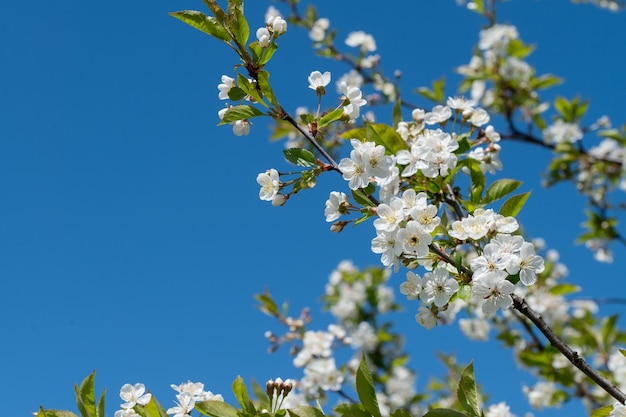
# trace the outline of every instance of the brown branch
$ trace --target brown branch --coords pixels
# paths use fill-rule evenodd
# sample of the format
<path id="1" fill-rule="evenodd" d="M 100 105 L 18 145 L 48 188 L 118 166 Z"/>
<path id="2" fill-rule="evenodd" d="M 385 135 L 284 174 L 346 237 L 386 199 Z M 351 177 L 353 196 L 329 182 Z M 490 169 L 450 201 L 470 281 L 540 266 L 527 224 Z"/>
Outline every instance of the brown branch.
<path id="1" fill-rule="evenodd" d="M 624 405 L 626 402 L 626 394 L 617 387 L 593 368 L 575 351 L 571 347 L 561 340 L 547 324 L 539 314 L 532 310 L 524 299 L 512 293 L 513 304 L 514 308 L 530 320 L 544 335 L 550 342 L 557 349 L 577 368 L 581 371 L 611 396 Z"/>

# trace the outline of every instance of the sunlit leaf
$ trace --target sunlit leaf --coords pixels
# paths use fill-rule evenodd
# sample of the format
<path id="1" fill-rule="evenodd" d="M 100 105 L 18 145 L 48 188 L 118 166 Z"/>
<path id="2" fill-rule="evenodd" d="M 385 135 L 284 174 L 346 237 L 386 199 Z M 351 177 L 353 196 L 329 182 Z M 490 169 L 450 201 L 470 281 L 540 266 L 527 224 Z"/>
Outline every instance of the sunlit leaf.
<path id="1" fill-rule="evenodd" d="M 457 391 L 457 394 L 463 408 L 472 416 L 481 416 L 479 396 L 474 374 L 473 363 L 470 362 L 463 370 Z"/>
<path id="2" fill-rule="evenodd" d="M 357 370 L 356 379 L 356 388 L 359 399 L 367 411 L 374 417 L 381 417 L 380 409 L 379 408 L 372 376 L 368 367 L 364 353 L 361 358 L 360 364 Z"/>
<path id="3" fill-rule="evenodd" d="M 246 120 L 255 117 L 264 116 L 265 114 L 256 108 L 252 106 L 248 105 L 237 105 L 229 108 L 225 113 L 223 118 L 219 124 L 221 125 L 237 121 L 238 120 Z"/>
<path id="4" fill-rule="evenodd" d="M 195 404 L 195 409 L 204 415 L 214 417 L 238 417 L 237 409 L 226 403 L 222 401 L 211 400 L 199 402 Z"/>
<path id="5" fill-rule="evenodd" d="M 226 30 L 219 23 L 216 18 L 207 16 L 203 13 L 195 10 L 181 10 L 183 11 L 171 12 L 170 15 L 203 32 L 227 43 L 230 43 L 230 36 Z"/>
<path id="6" fill-rule="evenodd" d="M 510 179 L 500 179 L 491 184 L 487 190 L 484 197 L 483 202 L 486 203 L 490 203 L 495 201 L 509 194 L 514 191 L 522 185 L 522 182 Z"/>
<path id="7" fill-rule="evenodd" d="M 498 213 L 505 216 L 510 216 L 515 217 L 521 210 L 530 196 L 531 192 L 529 192 L 512 196 L 503 204 Z"/>
<path id="8" fill-rule="evenodd" d="M 313 153 L 306 149 L 298 148 L 291 148 L 283 151 L 284 154 L 287 160 L 295 165 L 306 167 L 311 167 L 317 165 L 317 159 Z"/>

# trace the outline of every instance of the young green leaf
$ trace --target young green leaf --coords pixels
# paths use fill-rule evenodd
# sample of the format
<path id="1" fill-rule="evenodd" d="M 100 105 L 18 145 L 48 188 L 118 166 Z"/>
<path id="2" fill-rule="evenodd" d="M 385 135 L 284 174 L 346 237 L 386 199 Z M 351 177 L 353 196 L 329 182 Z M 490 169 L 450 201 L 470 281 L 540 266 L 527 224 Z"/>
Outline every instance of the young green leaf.
<path id="1" fill-rule="evenodd" d="M 349 417 L 371 417 L 371 415 L 368 411 L 364 410 L 363 406 L 359 404 L 340 404 L 333 410 L 337 413 L 342 416 Z"/>
<path id="2" fill-rule="evenodd" d="M 229 108 L 224 115 L 224 116 L 219 125 L 221 125 L 237 121 L 238 120 L 244 120 L 249 119 L 255 117 L 267 115 L 254 107 L 249 105 L 237 105 Z"/>
<path id="3" fill-rule="evenodd" d="M 207 16 L 201 12 L 193 10 L 184 10 L 176 12 L 171 12 L 170 15 L 182 21 L 190 26 L 227 43 L 230 44 L 231 39 L 229 34 L 219 23 L 216 18 Z"/>
<path id="4" fill-rule="evenodd" d="M 613 410 L 613 406 L 612 405 L 608 405 L 603 407 L 596 409 L 591 413 L 590 417 L 607 417 L 610 415 Z"/>
<path id="5" fill-rule="evenodd" d="M 325 415 L 321 409 L 310 406 L 300 406 L 295 408 L 287 410 L 289 411 L 290 416 L 295 417 L 324 417 Z"/>
<path id="6" fill-rule="evenodd" d="M 529 192 L 512 196 L 503 204 L 498 213 L 505 216 L 510 216 L 515 217 L 521 210 L 528 199 L 531 192 Z"/>
<path id="7" fill-rule="evenodd" d="M 195 409 L 204 415 L 214 417 L 239 417 L 237 409 L 226 403 L 222 401 L 212 400 L 204 401 L 195 404 Z"/>
<path id="8" fill-rule="evenodd" d="M 343 113 L 343 109 L 344 108 L 340 107 L 328 113 L 327 113 L 321 117 L 318 123 L 318 129 L 319 129 L 342 118 Z"/>
<path id="9" fill-rule="evenodd" d="M 434 409 L 429 411 L 422 417 L 467 417 L 466 415 L 456 411 L 448 409 Z"/>
<path id="10" fill-rule="evenodd" d="M 270 74 L 266 71 L 262 70 L 264 71 L 259 71 L 258 76 L 259 87 L 260 87 L 263 94 L 272 105 L 276 107 L 279 106 L 273 91 L 269 82 L 269 78 Z"/>
<path id="11" fill-rule="evenodd" d="M 272 316 L 278 316 L 279 312 L 278 308 L 275 302 L 267 290 L 264 294 L 257 294 L 253 297 L 262 305 L 258 308 L 263 312 Z"/>
<path id="12" fill-rule="evenodd" d="M 237 43 L 242 46 L 246 46 L 249 36 L 250 32 L 248 23 L 240 7 L 236 7 L 232 10 L 233 11 L 229 10 L 229 15 L 230 27 Z"/>
<path id="13" fill-rule="evenodd" d="M 488 204 L 497 200 L 509 194 L 514 191 L 522 185 L 522 182 L 510 179 L 502 179 L 495 181 L 487 190 L 483 202 Z"/>
<path id="14" fill-rule="evenodd" d="M 308 150 L 300 148 L 291 148 L 283 151 L 285 156 L 288 161 L 298 166 L 307 167 L 317 166 L 317 159 L 313 153 Z"/>
<path id="15" fill-rule="evenodd" d="M 152 395 L 149 403 L 145 405 L 144 409 L 145 413 L 145 417 L 169 417 L 166 411 L 156 399 L 154 395 Z"/>
<path id="16" fill-rule="evenodd" d="M 475 380 L 473 364 L 471 361 L 463 370 L 457 391 L 458 398 L 465 410 L 472 416 L 477 417 L 481 416 L 480 407 L 480 403 L 477 386 Z"/>
<path id="17" fill-rule="evenodd" d="M 356 379 L 356 388 L 359 399 L 367 411 L 374 417 L 381 417 L 381 415 L 377 400 L 375 389 L 372 377 L 366 361 L 365 354 L 362 355 L 361 361 L 357 370 Z"/>
<path id="18" fill-rule="evenodd" d="M 94 371 L 82 381 L 80 387 L 75 384 L 76 400 L 79 411 L 83 417 L 97 417 L 96 406 L 94 381 L 95 379 L 95 371 Z"/>
<path id="19" fill-rule="evenodd" d="M 44 410 L 41 406 L 40 408 L 35 416 L 36 417 L 78 417 L 76 414 L 70 411 L 64 410 Z"/>
<path id="20" fill-rule="evenodd" d="M 383 146 L 388 153 L 393 154 L 397 153 L 399 150 L 408 148 L 407 146 L 395 129 L 386 124 L 373 124 L 367 123 L 365 126 L 365 132 L 367 140 Z"/>
<path id="21" fill-rule="evenodd" d="M 256 414 L 256 410 L 253 403 L 250 401 L 247 390 L 246 385 L 240 375 L 235 380 L 232 385 L 232 389 L 235 396 L 237 400 L 241 406 L 243 410 L 249 413 Z M 234 417 L 232 416 L 214 416 L 217 417 Z"/>
<path id="22" fill-rule="evenodd" d="M 105 411 L 105 405 L 106 389 L 103 389 L 97 405 L 97 416 L 100 417 L 104 417 L 106 416 Z"/>

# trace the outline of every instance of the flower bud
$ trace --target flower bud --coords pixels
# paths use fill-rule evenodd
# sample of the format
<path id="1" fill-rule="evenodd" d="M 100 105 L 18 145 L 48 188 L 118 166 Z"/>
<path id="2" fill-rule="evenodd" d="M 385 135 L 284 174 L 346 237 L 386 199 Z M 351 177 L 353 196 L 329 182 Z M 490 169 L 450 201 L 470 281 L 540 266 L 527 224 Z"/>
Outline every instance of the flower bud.
<path id="1" fill-rule="evenodd" d="M 277 194 L 273 197 L 272 201 L 272 205 L 275 206 L 281 206 L 285 204 L 289 197 L 287 195 Z"/>
<path id="2" fill-rule="evenodd" d="M 348 223 L 347 221 L 338 221 L 334 223 L 333 223 L 330 228 L 331 231 L 337 233 L 341 232 Z"/>

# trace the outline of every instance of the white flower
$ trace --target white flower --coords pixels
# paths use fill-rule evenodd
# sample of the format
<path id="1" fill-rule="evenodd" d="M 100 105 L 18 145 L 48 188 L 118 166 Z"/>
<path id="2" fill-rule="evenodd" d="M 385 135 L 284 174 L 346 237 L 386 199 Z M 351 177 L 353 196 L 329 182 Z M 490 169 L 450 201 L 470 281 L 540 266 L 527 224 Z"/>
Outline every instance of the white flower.
<path id="1" fill-rule="evenodd" d="M 474 109 L 471 116 L 470 117 L 470 123 L 474 125 L 475 126 L 479 127 L 489 122 L 490 118 L 490 117 L 486 110 L 485 110 L 481 108 L 478 108 Z"/>
<path id="2" fill-rule="evenodd" d="M 331 73 L 327 71 L 322 74 L 320 71 L 314 71 L 310 73 L 308 78 L 309 84 L 309 88 L 315 90 L 317 94 L 325 94 L 325 87 L 330 83 L 331 79 Z"/>
<path id="3" fill-rule="evenodd" d="M 228 94 L 231 88 L 235 87 L 235 80 L 232 78 L 226 75 L 222 75 L 221 80 L 221 84 L 218 85 L 219 95 L 218 94 L 219 99 L 224 100 L 228 99 L 229 98 Z"/>
<path id="4" fill-rule="evenodd" d="M 406 226 L 398 231 L 397 236 L 398 241 L 401 242 L 403 250 L 410 254 L 414 254 L 417 258 L 422 258 L 427 255 L 429 250 L 428 247 L 432 242 L 432 238 L 430 234 L 424 231 L 418 222 L 412 220 L 407 222 Z"/>
<path id="5" fill-rule="evenodd" d="M 363 350 L 367 352 L 370 352 L 377 348 L 378 342 L 377 335 L 370 323 L 364 321 L 359 323 L 358 327 L 350 333 L 351 343 L 351 347 L 358 350 Z"/>
<path id="6" fill-rule="evenodd" d="M 397 236 L 397 232 L 379 232 L 375 238 L 371 241 L 371 249 L 373 253 L 381 254 L 381 261 L 384 266 L 390 266 L 397 262 L 397 257 L 402 253 L 403 249 L 402 243 Z"/>
<path id="7" fill-rule="evenodd" d="M 510 411 L 510 407 L 504 402 L 500 402 L 500 403 L 489 406 L 485 414 L 485 417 L 515 417 L 515 415 Z"/>
<path id="8" fill-rule="evenodd" d="M 357 87 L 349 86 L 345 94 L 345 98 L 350 102 L 344 108 L 344 114 L 349 116 L 350 120 L 354 120 L 359 117 L 361 107 L 367 104 L 366 100 L 362 98 L 362 91 Z"/>
<path id="9" fill-rule="evenodd" d="M 130 409 L 122 409 L 115 412 L 114 417 L 140 417 L 140 415 L 135 412 L 133 408 L 128 408 Z"/>
<path id="10" fill-rule="evenodd" d="M 333 191 L 330 194 L 329 198 L 326 202 L 325 214 L 327 222 L 332 222 L 336 220 L 343 214 L 347 214 L 349 205 L 346 193 Z"/>
<path id="11" fill-rule="evenodd" d="M 276 16 L 271 23 L 272 27 L 272 30 L 276 36 L 284 33 L 287 31 L 287 22 L 281 17 L 280 16 Z"/>
<path id="12" fill-rule="evenodd" d="M 552 382 L 539 381 L 533 388 L 531 388 L 524 386 L 523 390 L 527 397 L 530 404 L 533 408 L 540 409 L 553 405 L 553 401 L 552 401 L 554 394 L 557 392 L 556 385 Z"/>
<path id="13" fill-rule="evenodd" d="M 137 404 L 141 405 L 145 405 L 149 403 L 151 399 L 151 393 L 145 393 L 145 385 L 140 383 L 134 384 L 136 385 L 125 384 L 121 387 L 120 392 L 120 398 L 126 402 L 121 405 L 122 408 L 128 409 L 133 408 Z"/>
<path id="14" fill-rule="evenodd" d="M 458 282 L 452 278 L 450 278 L 445 266 L 438 266 L 433 272 L 429 272 L 424 275 L 422 283 L 422 290 L 420 294 L 420 299 L 426 303 L 433 303 L 438 307 L 442 307 L 448 303 L 452 295 L 456 293 L 459 287 Z"/>
<path id="15" fill-rule="evenodd" d="M 408 300 L 414 300 L 418 298 L 420 293 L 422 289 L 422 285 L 420 276 L 409 270 L 406 275 L 406 281 L 401 284 L 400 289 L 401 294 L 406 295 Z"/>
<path id="16" fill-rule="evenodd" d="M 555 123 L 543 130 L 544 143 L 552 144 L 568 142 L 573 143 L 583 138 L 583 133 L 579 126 L 575 124 L 565 122 L 559 118 Z"/>
<path id="17" fill-rule="evenodd" d="M 340 390 L 344 379 L 343 375 L 336 367 L 334 358 L 320 358 L 312 361 L 304 370 L 305 377 L 301 381 L 305 390 L 316 391 L 321 388 L 323 390 L 337 391 Z"/>
<path id="18" fill-rule="evenodd" d="M 394 199 L 389 205 L 383 203 L 378 206 L 376 211 L 378 218 L 374 220 L 373 224 L 376 230 L 387 231 L 393 231 L 397 229 L 400 222 L 404 220 L 404 214 L 403 203 L 401 199 Z"/>
<path id="19" fill-rule="evenodd" d="M 266 201 L 271 201 L 278 192 L 280 188 L 279 174 L 277 170 L 271 169 L 263 173 L 258 174 L 256 180 L 261 187 L 259 194 L 260 199 Z"/>
<path id="20" fill-rule="evenodd" d="M 461 318 L 459 321 L 459 326 L 464 335 L 470 339 L 475 340 L 481 340 L 483 341 L 488 340 L 488 334 L 491 326 L 487 320 L 480 318 Z"/>
<path id="21" fill-rule="evenodd" d="M 353 47 L 360 47 L 361 51 L 366 52 L 374 52 L 376 49 L 376 42 L 372 36 L 362 31 L 350 32 L 345 41 L 346 45 Z"/>
<path id="22" fill-rule="evenodd" d="M 195 401 L 191 393 L 187 392 L 184 392 L 176 396 L 178 401 L 176 402 L 177 406 L 175 407 L 169 408 L 166 412 L 173 415 L 173 417 L 189 417 L 195 406 Z"/>
<path id="23" fill-rule="evenodd" d="M 427 329 L 432 329 L 437 323 L 437 319 L 430 309 L 424 306 L 420 306 L 418 314 L 416 314 L 415 318 L 418 323 Z"/>
<path id="24" fill-rule="evenodd" d="M 262 27 L 256 30 L 256 38 L 257 36 L 259 46 L 263 48 L 269 46 L 271 38 L 271 35 L 267 27 Z"/>
<path id="25" fill-rule="evenodd" d="M 514 289 L 514 285 L 504 278 L 508 275 L 503 271 L 498 270 L 491 273 L 484 275 L 480 279 L 474 280 L 473 291 L 472 295 L 478 303 L 482 302 L 482 311 L 489 316 L 493 314 L 499 309 L 505 310 L 509 308 L 513 303 L 511 295 Z"/>
<path id="26" fill-rule="evenodd" d="M 250 130 L 250 123 L 246 120 L 237 120 L 232 124 L 233 128 L 233 133 L 237 136 L 245 136 L 249 134 Z"/>
<path id="27" fill-rule="evenodd" d="M 513 26 L 500 24 L 496 24 L 480 32 L 479 48 L 483 50 L 493 50 L 498 55 L 504 55 L 506 48 L 511 40 L 518 38 L 518 34 L 517 29 Z"/>
<path id="28" fill-rule="evenodd" d="M 432 204 L 425 207 L 413 207 L 410 212 L 412 219 L 418 222 L 424 231 L 431 234 L 440 223 L 441 219 L 437 216 L 438 208 Z"/>
<path id="29" fill-rule="evenodd" d="M 534 284 L 536 280 L 536 274 L 544 271 L 544 260 L 542 257 L 535 254 L 535 249 L 533 244 L 529 242 L 525 242 L 520 249 L 519 256 L 513 256 L 506 269 L 509 274 L 513 275 L 519 272 L 520 280 L 524 285 L 528 286 Z"/>
<path id="30" fill-rule="evenodd" d="M 424 122 L 429 125 L 441 123 L 445 122 L 451 117 L 452 113 L 450 107 L 446 106 L 438 105 L 433 108 L 431 112 L 426 113 L 423 118 Z"/>
<path id="31" fill-rule="evenodd" d="M 324 39 L 326 35 L 326 31 L 328 30 L 330 24 L 328 18 L 320 18 L 315 22 L 309 32 L 309 38 L 316 42 L 320 42 Z"/>

